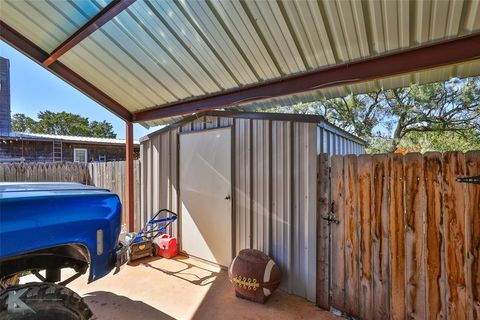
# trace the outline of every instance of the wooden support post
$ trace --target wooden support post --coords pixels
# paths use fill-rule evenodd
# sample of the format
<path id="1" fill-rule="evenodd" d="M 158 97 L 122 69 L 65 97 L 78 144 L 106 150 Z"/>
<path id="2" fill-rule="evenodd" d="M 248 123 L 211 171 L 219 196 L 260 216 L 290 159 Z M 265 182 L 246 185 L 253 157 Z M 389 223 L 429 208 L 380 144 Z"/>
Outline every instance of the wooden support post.
<path id="1" fill-rule="evenodd" d="M 133 232 L 134 230 L 134 171 L 134 158 L 133 135 L 133 122 L 126 122 L 126 164 L 125 168 L 126 172 L 125 201 L 125 207 L 126 221 L 128 232 Z"/>

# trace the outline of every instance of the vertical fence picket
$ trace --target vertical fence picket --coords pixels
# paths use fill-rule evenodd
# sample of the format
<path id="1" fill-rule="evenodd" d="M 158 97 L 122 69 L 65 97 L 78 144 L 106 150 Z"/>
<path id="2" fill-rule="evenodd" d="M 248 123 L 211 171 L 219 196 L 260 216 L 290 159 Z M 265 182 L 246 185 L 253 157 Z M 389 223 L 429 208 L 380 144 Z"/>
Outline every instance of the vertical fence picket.
<path id="1" fill-rule="evenodd" d="M 391 319 L 396 320 L 406 319 L 405 300 L 405 227 L 404 200 L 403 196 L 404 184 L 404 173 L 403 156 L 399 154 L 389 154 L 390 180 L 390 197 L 389 208 L 390 214 L 389 218 L 390 234 L 390 252 L 389 256 L 390 268 L 390 275 L 389 279 L 390 285 L 390 311 Z"/>
<path id="2" fill-rule="evenodd" d="M 374 317 L 377 319 L 388 317 L 388 258 L 389 254 L 388 243 L 388 200 L 389 177 L 388 166 L 388 156 L 384 154 L 380 154 L 372 156 L 373 178 L 374 178 L 373 199 L 372 233 L 373 249 L 372 259 L 373 263 L 373 283 L 374 307 Z"/>
<path id="3" fill-rule="evenodd" d="M 329 309 L 329 229 L 328 222 L 323 218 L 327 216 L 329 212 L 329 191 L 330 185 L 328 164 L 329 160 L 327 154 L 321 154 L 318 159 L 318 190 L 317 188 L 318 198 L 317 237 L 317 293 L 316 302 L 318 306 L 324 309 Z"/>
<path id="4" fill-rule="evenodd" d="M 467 203 L 465 212 L 466 242 L 467 260 L 465 273 L 467 281 L 467 301 L 468 319 L 480 320 L 480 185 L 468 184 L 466 187 L 467 191 L 466 198 Z M 480 151 L 472 151 L 465 154 L 465 176 L 480 176 Z"/>
<path id="5" fill-rule="evenodd" d="M 425 222 L 426 242 L 425 252 L 426 258 L 426 289 L 427 319 L 446 319 L 445 291 L 444 248 L 444 231 L 444 222 L 441 209 L 442 199 L 442 159 L 440 153 L 426 153 L 423 160 L 424 168 L 424 179 L 426 203 L 426 218 Z"/>
<path id="6" fill-rule="evenodd" d="M 343 156 L 334 156 L 330 159 L 332 164 L 331 171 L 331 192 L 332 198 L 335 208 L 336 219 L 340 221 L 339 224 L 331 225 L 331 233 L 332 237 L 331 242 L 332 247 L 331 251 L 332 257 L 332 274 L 331 272 L 332 280 L 332 306 L 339 310 L 344 310 L 345 304 L 344 261 L 344 189 Z"/>
<path id="7" fill-rule="evenodd" d="M 359 278 L 359 226 L 360 220 L 358 214 L 358 203 L 357 199 L 358 191 L 358 177 L 357 156 L 354 155 L 344 156 L 344 175 L 345 187 L 344 200 L 345 198 L 344 210 L 345 250 L 345 309 L 351 316 L 360 316 L 358 295 L 360 291 Z"/>
<path id="8" fill-rule="evenodd" d="M 406 216 L 405 253 L 406 263 L 406 309 L 408 318 L 425 319 L 426 315 L 426 300 L 424 250 L 424 227 L 425 203 L 423 169 L 423 160 L 421 154 L 415 153 L 406 155 L 404 160 L 405 170 L 405 188 L 404 192 L 405 196 Z"/>
<path id="9" fill-rule="evenodd" d="M 449 319 L 466 319 L 466 290 L 465 267 L 466 259 L 465 236 L 465 185 L 456 182 L 456 177 L 465 175 L 464 160 L 464 154 L 453 152 L 448 152 L 444 154 L 443 199 L 443 208 L 445 220 L 446 257 L 447 293 L 447 314 Z"/>
<path id="10" fill-rule="evenodd" d="M 371 223 L 372 217 L 371 204 L 373 179 L 372 178 L 372 160 L 370 155 L 362 155 L 358 157 L 358 194 L 360 222 L 360 289 L 359 293 L 360 307 L 360 315 L 362 319 L 374 319 L 373 310 L 373 297 L 372 252 Z"/>

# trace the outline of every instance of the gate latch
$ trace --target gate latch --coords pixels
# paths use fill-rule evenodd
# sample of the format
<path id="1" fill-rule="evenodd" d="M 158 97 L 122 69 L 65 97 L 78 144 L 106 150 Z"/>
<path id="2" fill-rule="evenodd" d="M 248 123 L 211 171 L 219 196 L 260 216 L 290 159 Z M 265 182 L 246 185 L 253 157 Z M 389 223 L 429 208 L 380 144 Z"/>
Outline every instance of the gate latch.
<path id="1" fill-rule="evenodd" d="M 457 182 L 464 183 L 480 184 L 480 176 L 468 176 L 466 177 L 457 177 L 456 180 Z"/>
<path id="2" fill-rule="evenodd" d="M 328 221 L 329 226 L 332 223 L 339 224 L 340 221 L 336 219 L 335 212 L 335 203 L 336 202 L 332 201 L 331 206 L 331 208 L 326 217 L 323 217 L 321 218 L 327 221 Z"/>

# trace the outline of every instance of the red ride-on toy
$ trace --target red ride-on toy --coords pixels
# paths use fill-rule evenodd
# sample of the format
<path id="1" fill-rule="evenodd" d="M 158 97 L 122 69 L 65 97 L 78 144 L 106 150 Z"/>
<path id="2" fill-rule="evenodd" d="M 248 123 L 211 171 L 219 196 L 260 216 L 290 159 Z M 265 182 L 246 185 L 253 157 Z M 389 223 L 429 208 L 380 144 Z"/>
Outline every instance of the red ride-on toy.
<path id="1" fill-rule="evenodd" d="M 144 257 L 157 255 L 157 250 L 153 240 L 164 233 L 169 225 L 173 223 L 177 218 L 177 214 L 167 209 L 160 209 L 145 226 L 142 230 L 136 233 L 128 233 L 125 240 L 129 246 L 129 254 L 130 262 Z M 160 214 L 165 212 L 171 215 L 170 217 L 162 218 L 158 218 Z"/>

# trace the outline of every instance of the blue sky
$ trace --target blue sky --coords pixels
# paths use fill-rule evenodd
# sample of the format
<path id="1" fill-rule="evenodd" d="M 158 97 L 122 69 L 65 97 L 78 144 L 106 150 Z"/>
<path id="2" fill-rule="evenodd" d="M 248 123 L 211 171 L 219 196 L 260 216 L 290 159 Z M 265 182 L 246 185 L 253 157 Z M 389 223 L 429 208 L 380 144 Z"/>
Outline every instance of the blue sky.
<path id="1" fill-rule="evenodd" d="M 125 138 L 125 122 L 82 93 L 25 56 L 4 42 L 0 40 L 0 56 L 10 59 L 11 110 L 13 116 L 14 113 L 23 113 L 35 119 L 38 112 L 48 110 L 56 112 L 63 111 L 79 114 L 92 120 L 102 121 L 105 120 L 111 123 L 118 138 Z M 135 123 L 134 130 L 135 140 L 159 128 L 153 128 L 147 129 Z"/>

